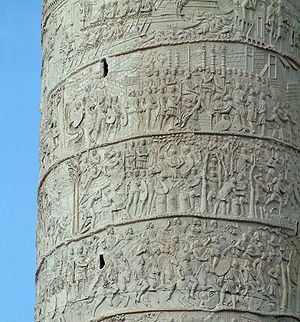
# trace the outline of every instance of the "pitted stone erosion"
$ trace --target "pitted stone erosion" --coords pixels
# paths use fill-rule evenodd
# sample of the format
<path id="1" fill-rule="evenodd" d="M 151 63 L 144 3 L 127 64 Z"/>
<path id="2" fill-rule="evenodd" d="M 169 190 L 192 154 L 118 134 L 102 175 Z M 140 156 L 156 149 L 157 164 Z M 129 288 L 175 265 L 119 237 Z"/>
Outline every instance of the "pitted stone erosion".
<path id="1" fill-rule="evenodd" d="M 223 322 L 287 322 L 300 321 L 300 240 L 299 236 L 300 202 L 300 2 L 293 0 L 43 0 L 42 37 L 43 53 L 42 76 L 39 204 L 37 232 L 36 322 L 198 322 L 202 321 Z"/>

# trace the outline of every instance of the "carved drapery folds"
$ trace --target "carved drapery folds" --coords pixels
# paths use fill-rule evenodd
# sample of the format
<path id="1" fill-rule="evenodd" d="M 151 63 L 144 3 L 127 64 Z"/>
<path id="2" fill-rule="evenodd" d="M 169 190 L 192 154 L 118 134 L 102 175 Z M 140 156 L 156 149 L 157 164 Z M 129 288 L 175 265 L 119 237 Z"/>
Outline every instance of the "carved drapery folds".
<path id="1" fill-rule="evenodd" d="M 300 53 L 300 9 L 297 0 L 140 0 L 105 1 L 99 0 L 44 0 L 42 26 L 43 60 L 42 81 L 39 205 L 37 235 L 37 289 L 36 322 L 157 321 L 300 321 L 300 244 L 299 239 L 300 179 L 300 75 L 299 71 Z"/>

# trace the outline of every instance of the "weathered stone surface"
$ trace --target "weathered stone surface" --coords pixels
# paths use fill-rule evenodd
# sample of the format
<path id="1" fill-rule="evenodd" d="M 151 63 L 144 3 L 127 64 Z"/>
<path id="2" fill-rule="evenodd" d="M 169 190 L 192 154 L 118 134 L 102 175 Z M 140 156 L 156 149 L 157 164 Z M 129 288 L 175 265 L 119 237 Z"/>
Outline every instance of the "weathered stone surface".
<path id="1" fill-rule="evenodd" d="M 105 0 L 43 0 L 43 93 L 41 101 L 41 124 L 39 206 L 37 233 L 37 289 L 36 322 L 159 321 L 268 321 L 300 321 L 300 244 L 299 240 L 300 198 L 300 51 L 300 6 L 298 0 Z"/>

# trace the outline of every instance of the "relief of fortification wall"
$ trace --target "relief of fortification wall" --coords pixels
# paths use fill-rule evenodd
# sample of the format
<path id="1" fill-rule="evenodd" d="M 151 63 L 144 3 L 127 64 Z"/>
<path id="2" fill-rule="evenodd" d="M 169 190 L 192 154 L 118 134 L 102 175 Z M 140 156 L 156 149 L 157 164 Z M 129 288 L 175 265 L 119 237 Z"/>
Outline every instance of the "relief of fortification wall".
<path id="1" fill-rule="evenodd" d="M 300 39 L 299 22 L 300 10 L 299 5 L 296 1 L 234 0 L 220 0 L 198 1 L 189 0 L 173 1 L 161 0 L 125 1 L 94 1 L 90 0 L 80 1 L 56 1 L 57 5 L 50 10 L 45 10 L 43 25 L 44 57 L 44 68 L 52 68 L 63 66 L 56 75 L 52 74 L 46 81 L 51 83 L 52 77 L 56 77 L 56 81 L 77 68 L 91 62 L 104 55 L 110 56 L 146 48 L 188 42 L 195 42 L 212 40 L 248 43 L 258 47 L 277 52 L 295 61 L 299 61 L 299 49 Z"/>

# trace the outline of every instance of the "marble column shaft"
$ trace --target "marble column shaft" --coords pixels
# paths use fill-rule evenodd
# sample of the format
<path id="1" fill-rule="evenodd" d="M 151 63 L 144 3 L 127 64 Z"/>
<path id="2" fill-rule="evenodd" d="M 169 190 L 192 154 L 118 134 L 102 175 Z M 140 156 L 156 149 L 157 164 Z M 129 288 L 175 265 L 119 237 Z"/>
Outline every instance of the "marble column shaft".
<path id="1" fill-rule="evenodd" d="M 43 0 L 42 34 L 43 55 L 42 76 L 39 204 L 37 233 L 37 295 L 35 315 L 36 322 L 139 322 L 198 322 L 202 321 L 225 322 L 285 322 L 300 321 L 300 249 L 299 245 L 300 193 L 300 2 L 295 0 Z"/>

